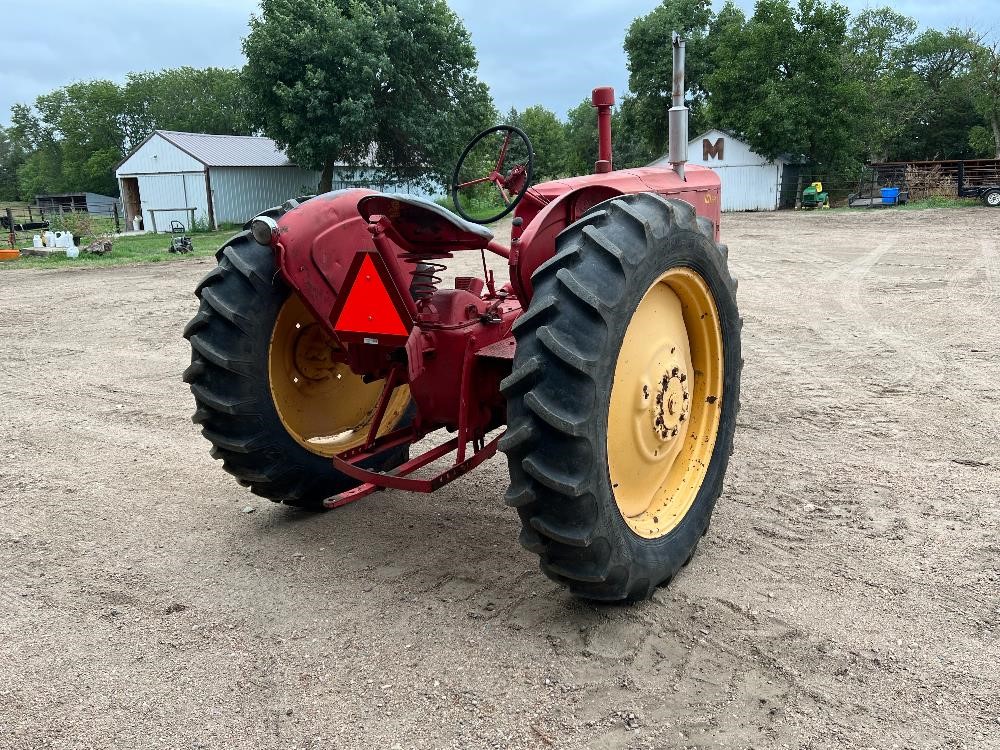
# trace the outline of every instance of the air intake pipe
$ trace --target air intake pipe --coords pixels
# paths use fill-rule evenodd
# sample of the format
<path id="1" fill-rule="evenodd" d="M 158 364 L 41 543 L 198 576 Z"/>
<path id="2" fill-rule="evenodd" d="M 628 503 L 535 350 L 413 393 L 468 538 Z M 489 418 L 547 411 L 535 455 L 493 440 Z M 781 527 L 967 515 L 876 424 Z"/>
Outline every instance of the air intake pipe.
<path id="1" fill-rule="evenodd" d="M 668 113 L 669 132 L 668 153 L 668 162 L 681 179 L 685 180 L 685 165 L 688 159 L 688 109 L 685 104 L 685 41 L 675 31 L 672 38 L 673 65 L 672 106 Z"/>

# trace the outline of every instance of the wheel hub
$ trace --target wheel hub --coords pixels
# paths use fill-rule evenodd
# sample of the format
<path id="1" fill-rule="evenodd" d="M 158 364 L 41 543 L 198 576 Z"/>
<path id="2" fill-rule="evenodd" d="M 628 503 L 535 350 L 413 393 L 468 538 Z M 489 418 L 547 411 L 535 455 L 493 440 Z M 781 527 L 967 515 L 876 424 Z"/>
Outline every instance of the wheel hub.
<path id="1" fill-rule="evenodd" d="M 704 279 L 688 268 L 677 268 L 667 272 L 653 283 L 634 311 L 619 353 L 609 407 L 608 430 L 608 469 L 616 503 L 627 524 L 637 534 L 648 539 L 661 537 L 679 524 L 695 500 L 706 473 L 718 429 L 722 390 L 722 346 L 718 311 Z"/>
<path id="2" fill-rule="evenodd" d="M 339 365 L 335 360 L 335 355 L 338 350 L 336 346 L 328 337 L 318 324 L 313 323 L 302 327 L 295 343 L 294 352 L 294 362 L 296 370 L 306 379 L 314 381 L 321 381 L 333 377 Z"/>
<path id="3" fill-rule="evenodd" d="M 687 386 L 687 374 L 678 366 L 674 366 L 670 372 L 664 374 L 657 385 L 651 408 L 653 431 L 662 443 L 667 443 L 677 437 L 690 410 L 690 395 Z"/>

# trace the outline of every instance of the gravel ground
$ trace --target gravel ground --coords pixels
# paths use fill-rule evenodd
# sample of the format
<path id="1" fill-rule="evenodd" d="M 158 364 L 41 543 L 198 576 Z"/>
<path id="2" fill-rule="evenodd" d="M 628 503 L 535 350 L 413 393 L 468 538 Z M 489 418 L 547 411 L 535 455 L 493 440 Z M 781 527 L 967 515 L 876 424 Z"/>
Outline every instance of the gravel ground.
<path id="1" fill-rule="evenodd" d="M 336 512 L 311 516 L 252 497 L 221 470 L 189 418 L 193 400 L 179 377 L 190 355 L 180 330 L 196 309 L 191 289 L 210 266 L 204 261 L 110 269 L 0 272 L 0 748 L 64 748 L 1000 748 L 1000 499 L 1000 303 L 1000 211 L 953 210 L 726 215 L 724 223 L 745 317 L 743 403 L 727 488 L 692 565 L 651 601 L 631 608 L 596 606 L 572 600 L 538 572 L 535 558 L 517 547 L 517 516 L 501 502 L 507 475 L 502 455 L 431 497 L 386 492 Z"/>

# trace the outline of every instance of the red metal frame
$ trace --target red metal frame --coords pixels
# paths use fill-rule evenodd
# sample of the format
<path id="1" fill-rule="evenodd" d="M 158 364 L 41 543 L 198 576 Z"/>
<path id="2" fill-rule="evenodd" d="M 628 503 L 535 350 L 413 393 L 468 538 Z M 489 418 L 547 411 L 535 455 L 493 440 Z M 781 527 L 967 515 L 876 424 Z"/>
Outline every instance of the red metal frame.
<path id="1" fill-rule="evenodd" d="M 591 99 L 598 112 L 599 146 L 596 174 L 530 186 L 516 210 L 510 248 L 425 209 L 365 190 L 338 191 L 309 200 L 281 217 L 272 243 L 281 275 L 320 322 L 344 347 L 343 359 L 358 376 L 386 379 L 363 444 L 332 458 L 335 468 L 361 484 L 326 501 L 326 507 L 340 507 L 386 487 L 429 493 L 476 467 L 496 453 L 498 437 L 487 442 L 487 436 L 506 424 L 506 406 L 498 386 L 510 371 L 515 347 L 510 328 L 532 298 L 531 274 L 555 253 L 557 235 L 598 204 L 618 195 L 651 192 L 687 201 L 718 230 L 720 215 L 720 180 L 711 170 L 689 165 L 683 178 L 670 169 L 652 168 L 612 171 L 611 114 L 615 93 L 609 88 L 595 89 Z M 408 334 L 367 336 L 359 331 L 337 330 L 337 323 L 367 258 L 374 268 Z M 460 282 L 454 290 L 430 283 L 435 262 L 466 251 L 488 251 L 509 259 L 510 284 L 496 284 L 487 270 L 481 283 Z M 385 473 L 362 468 L 361 464 L 399 446 L 410 445 L 444 427 L 456 436 Z M 412 424 L 379 436 L 393 390 L 407 385 L 417 411 Z M 454 454 L 449 466 L 428 478 L 414 478 L 413 472 Z M 478 181 L 497 181 L 507 156 L 509 133 L 492 174 Z M 419 288 L 416 300 L 407 291 Z"/>
<path id="2" fill-rule="evenodd" d="M 339 457 L 333 459 L 334 466 L 343 473 L 361 482 L 359 486 L 324 500 L 324 507 L 330 509 L 343 506 L 383 489 L 396 489 L 428 494 L 474 469 L 496 454 L 502 433 L 484 445 L 471 456 L 460 461 L 430 478 L 410 479 L 409 474 L 447 455 L 460 447 L 459 438 L 454 438 L 410 460 L 388 473 L 369 471 Z"/>

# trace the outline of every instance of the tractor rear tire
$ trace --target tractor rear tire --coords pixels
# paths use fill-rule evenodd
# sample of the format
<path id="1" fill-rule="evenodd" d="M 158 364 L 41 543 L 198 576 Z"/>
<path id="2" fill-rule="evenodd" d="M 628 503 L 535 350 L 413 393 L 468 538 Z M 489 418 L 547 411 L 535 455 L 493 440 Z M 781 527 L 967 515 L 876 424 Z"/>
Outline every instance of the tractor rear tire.
<path id="1" fill-rule="evenodd" d="M 305 448 L 287 429 L 276 406 L 269 364 L 273 332 L 283 307 L 292 295 L 290 288 L 279 278 L 271 248 L 258 244 L 246 230 L 229 241 L 217 254 L 218 264 L 201 282 L 195 292 L 201 303 L 199 311 L 183 331 L 192 348 L 191 363 L 182 377 L 190 386 L 197 405 L 192 420 L 201 426 L 204 437 L 212 444 L 211 456 L 222 461 L 224 469 L 256 495 L 297 507 L 321 511 L 325 499 L 359 484 L 333 468 L 330 456 Z M 405 445 L 365 465 L 380 471 L 391 469 L 408 459 Z"/>
<path id="2" fill-rule="evenodd" d="M 715 244 L 712 222 L 698 218 L 690 204 L 648 193 L 620 197 L 598 205 L 558 237 L 556 254 L 532 274 L 534 297 L 513 328 L 517 346 L 512 372 L 501 385 L 508 407 L 508 428 L 500 447 L 507 454 L 511 481 L 505 502 L 517 510 L 522 522 L 521 545 L 539 555 L 542 572 L 583 598 L 606 601 L 641 601 L 670 580 L 692 557 L 719 498 L 732 447 L 739 402 L 742 321 L 735 300 L 737 284 L 728 271 L 726 246 Z M 659 467 L 651 472 L 649 504 L 634 511 L 623 487 L 643 487 L 648 474 L 627 470 L 648 459 L 657 468 L 669 451 L 675 451 L 669 461 L 670 483 L 659 484 Z M 669 345 L 668 323 L 681 339 L 689 335 L 687 366 L 672 367 L 678 346 Z M 669 311 L 675 322 L 660 324 L 660 311 Z"/>

